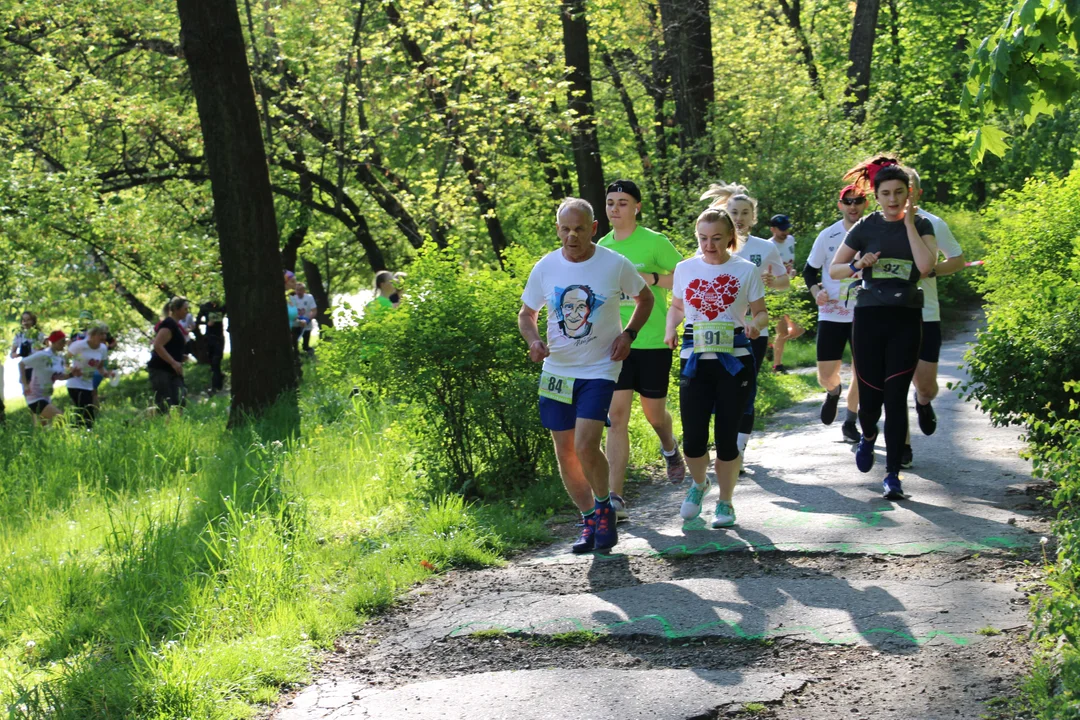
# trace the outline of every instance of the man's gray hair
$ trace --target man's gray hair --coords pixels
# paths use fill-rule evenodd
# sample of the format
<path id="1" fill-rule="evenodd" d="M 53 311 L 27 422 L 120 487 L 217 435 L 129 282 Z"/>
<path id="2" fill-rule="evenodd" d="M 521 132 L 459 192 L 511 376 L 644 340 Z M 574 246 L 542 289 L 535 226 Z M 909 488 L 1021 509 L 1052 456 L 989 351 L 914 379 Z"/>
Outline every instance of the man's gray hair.
<path id="1" fill-rule="evenodd" d="M 572 209 L 583 213 L 587 215 L 590 223 L 596 220 L 593 207 L 589 202 L 583 199 L 574 197 L 568 197 L 563 200 L 558 208 L 556 216 L 557 220 L 565 210 Z"/>
<path id="2" fill-rule="evenodd" d="M 921 184 L 920 177 L 918 173 L 915 169 L 910 167 L 904 168 L 908 175 L 912 186 L 913 190 L 921 190 Z"/>

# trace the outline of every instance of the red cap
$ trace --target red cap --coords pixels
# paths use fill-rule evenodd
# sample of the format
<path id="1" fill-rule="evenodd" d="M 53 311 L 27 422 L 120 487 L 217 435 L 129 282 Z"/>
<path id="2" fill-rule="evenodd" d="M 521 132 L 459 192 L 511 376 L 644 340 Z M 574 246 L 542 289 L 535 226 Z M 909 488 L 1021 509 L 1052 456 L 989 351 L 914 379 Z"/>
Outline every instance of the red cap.
<path id="1" fill-rule="evenodd" d="M 47 338 L 48 343 L 54 343 L 61 340 L 65 340 L 67 336 L 62 330 L 54 330 Z"/>
<path id="2" fill-rule="evenodd" d="M 850 183 L 841 190 L 839 195 L 839 199 L 842 200 L 846 194 L 851 193 L 855 194 L 861 197 L 865 197 L 865 192 L 855 185 Z"/>

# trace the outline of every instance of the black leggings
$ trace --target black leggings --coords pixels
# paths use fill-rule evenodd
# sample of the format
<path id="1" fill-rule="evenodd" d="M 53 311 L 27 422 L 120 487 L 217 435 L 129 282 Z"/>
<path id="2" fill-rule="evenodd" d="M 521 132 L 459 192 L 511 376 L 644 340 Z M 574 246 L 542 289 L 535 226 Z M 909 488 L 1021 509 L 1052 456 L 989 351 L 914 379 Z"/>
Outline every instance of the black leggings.
<path id="1" fill-rule="evenodd" d="M 739 425 L 749 397 L 753 381 L 753 358 L 748 355 L 737 358 L 744 365 L 735 377 L 717 360 L 699 360 L 697 364 L 697 375 L 693 378 L 680 377 L 680 410 L 683 432 L 683 451 L 686 457 L 697 458 L 706 455 L 708 451 L 710 421 L 715 417 L 714 434 L 717 458 L 722 461 L 731 461 L 737 459 L 739 455 L 737 444 Z M 680 366 L 685 366 L 687 360 L 683 360 Z"/>
<path id="2" fill-rule="evenodd" d="M 902 452 L 905 446 L 908 429 L 908 393 L 918 360 L 922 337 L 921 309 L 890 307 L 856 307 L 852 335 L 852 351 L 859 385 L 859 417 L 863 435 L 876 438 L 883 405 L 885 412 L 886 472 L 899 473 Z"/>
<path id="3" fill-rule="evenodd" d="M 68 388 L 68 392 L 73 404 L 73 414 L 76 421 L 79 425 L 89 428 L 93 426 L 95 420 L 97 415 L 97 407 L 93 402 L 93 391 L 89 390 L 74 388 Z"/>
<path id="4" fill-rule="evenodd" d="M 768 347 L 768 336 L 760 336 L 750 341 L 754 356 L 753 381 L 747 399 L 747 404 L 737 432 L 748 434 L 752 433 L 755 421 L 755 407 L 757 391 L 757 377 L 760 372 Z"/>

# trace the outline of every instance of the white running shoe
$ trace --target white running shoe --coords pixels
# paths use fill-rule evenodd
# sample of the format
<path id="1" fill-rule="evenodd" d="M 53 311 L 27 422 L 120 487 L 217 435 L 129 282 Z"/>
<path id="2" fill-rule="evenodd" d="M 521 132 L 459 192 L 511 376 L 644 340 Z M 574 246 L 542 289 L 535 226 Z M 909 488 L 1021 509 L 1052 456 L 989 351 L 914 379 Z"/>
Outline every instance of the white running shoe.
<path id="1" fill-rule="evenodd" d="M 717 502 L 715 510 L 715 514 L 712 523 L 712 528 L 721 528 L 733 526 L 736 522 L 735 512 L 732 503 L 722 500 Z"/>
<path id="2" fill-rule="evenodd" d="M 696 484 L 692 483 L 682 504 L 680 510 L 680 516 L 685 520 L 691 520 L 698 517 L 701 511 L 703 498 L 707 493 L 712 483 L 707 480 L 704 485 L 700 487 Z"/>
<path id="3" fill-rule="evenodd" d="M 611 505 L 615 512 L 616 522 L 620 523 L 628 520 L 629 516 L 625 500 L 617 493 L 611 492 L 610 497 Z"/>

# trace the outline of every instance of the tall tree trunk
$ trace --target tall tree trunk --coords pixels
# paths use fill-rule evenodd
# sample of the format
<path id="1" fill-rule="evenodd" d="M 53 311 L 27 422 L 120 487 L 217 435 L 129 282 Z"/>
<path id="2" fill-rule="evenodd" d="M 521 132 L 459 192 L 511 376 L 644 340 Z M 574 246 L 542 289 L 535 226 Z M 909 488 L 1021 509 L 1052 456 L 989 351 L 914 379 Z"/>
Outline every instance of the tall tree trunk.
<path id="1" fill-rule="evenodd" d="M 322 274 L 318 264 L 305 257 L 301 259 L 305 278 L 308 289 L 315 299 L 318 309 L 318 320 L 320 327 L 333 327 L 331 314 L 329 288 L 323 281 Z"/>
<path id="2" fill-rule="evenodd" d="M 297 422 L 297 381 L 283 289 L 278 234 L 267 163 L 237 7 L 233 0 L 177 0 L 181 29 L 181 44 L 187 61 L 201 125 L 214 202 L 226 301 L 229 308 L 232 348 L 232 400 L 229 425 L 237 425 L 250 416 L 262 416 L 279 398 L 290 403 Z"/>
<path id="3" fill-rule="evenodd" d="M 821 100 L 826 100 L 821 83 L 819 73 L 809 40 L 801 23 L 801 0 L 779 0 L 781 8 L 789 26 L 795 34 L 806 68 L 812 86 Z"/>
<path id="4" fill-rule="evenodd" d="M 713 164 L 713 158 L 705 141 L 708 135 L 707 118 L 708 110 L 715 101 L 715 80 L 711 36 L 710 0 L 659 0 L 666 54 L 666 60 L 675 107 L 675 118 L 679 133 L 680 145 L 685 152 L 691 152 L 690 162 Z"/>
<path id="5" fill-rule="evenodd" d="M 649 155 L 648 147 L 645 138 L 645 130 L 641 126 L 631 97 L 622 79 L 622 75 L 614 60 L 609 52 L 605 51 L 602 54 L 602 61 L 619 96 L 627 116 L 627 122 L 632 134 L 642 167 L 647 192 L 654 212 L 659 209 L 659 196 L 655 181 L 654 167 Z"/>
<path id="6" fill-rule="evenodd" d="M 871 71 L 874 45 L 880 4 L 880 0 L 856 0 L 856 7 L 849 49 L 848 85 L 845 102 L 845 114 L 859 125 L 865 121 L 865 106 L 870 94 Z"/>
<path id="7" fill-rule="evenodd" d="M 610 230 L 604 209 L 606 186 L 595 123 L 590 60 L 589 55 L 589 39 L 584 0 L 562 0 L 561 15 L 565 61 L 569 71 L 568 106 L 574 116 L 572 142 L 578 181 L 578 195 L 593 205 L 598 223 L 598 235 L 604 235 Z"/>

